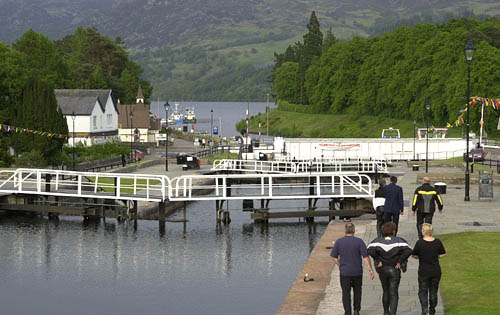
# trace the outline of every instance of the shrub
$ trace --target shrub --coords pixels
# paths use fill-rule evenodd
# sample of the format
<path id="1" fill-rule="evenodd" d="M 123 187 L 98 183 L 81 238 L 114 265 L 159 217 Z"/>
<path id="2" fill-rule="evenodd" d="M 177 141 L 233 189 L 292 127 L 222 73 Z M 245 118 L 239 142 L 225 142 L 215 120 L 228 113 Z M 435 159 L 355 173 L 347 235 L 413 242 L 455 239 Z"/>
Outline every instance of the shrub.
<path id="1" fill-rule="evenodd" d="M 36 168 L 41 168 L 47 166 L 47 162 L 44 158 L 42 153 L 38 150 L 35 149 L 31 151 L 23 153 L 20 157 L 16 158 L 15 163 L 17 167 Z"/>

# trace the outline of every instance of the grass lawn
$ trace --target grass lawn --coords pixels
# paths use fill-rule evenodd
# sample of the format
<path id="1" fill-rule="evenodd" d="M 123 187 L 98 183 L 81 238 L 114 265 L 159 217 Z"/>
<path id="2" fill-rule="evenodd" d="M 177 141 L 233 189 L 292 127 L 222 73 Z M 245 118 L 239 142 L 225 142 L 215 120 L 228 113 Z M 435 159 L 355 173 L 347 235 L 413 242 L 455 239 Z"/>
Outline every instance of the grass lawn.
<path id="1" fill-rule="evenodd" d="M 500 272 L 498 267 L 500 258 L 500 233 L 486 232 L 469 232 L 465 233 L 451 234 L 437 236 L 442 240 L 448 255 L 440 261 L 442 269 L 441 289 L 446 315 L 487 315 L 500 314 Z"/>
<path id="2" fill-rule="evenodd" d="M 236 159 L 238 158 L 238 154 L 234 153 L 217 153 L 211 156 L 203 157 L 203 159 L 207 159 L 211 165 L 212 163 L 213 165 L 213 161 L 217 160 L 226 159 Z"/>
<path id="3" fill-rule="evenodd" d="M 98 187 L 102 188 L 105 192 L 115 192 L 114 183 L 114 178 L 103 177 L 99 177 L 98 182 Z M 121 190 L 120 188 L 120 193 L 133 193 L 133 189 L 134 179 L 121 179 L 120 182 Z M 147 180 L 143 179 L 137 179 L 136 184 L 136 190 L 139 191 L 147 188 Z M 149 186 L 160 184 L 160 180 L 149 180 Z M 89 177 L 89 181 L 95 182 L 95 177 Z"/>
<path id="4" fill-rule="evenodd" d="M 346 115 L 314 114 L 292 112 L 273 109 L 269 113 L 269 130 L 271 134 L 279 133 L 286 137 L 339 138 L 380 138 L 383 129 L 391 127 L 399 129 L 402 138 L 413 138 L 414 134 L 413 129 L 413 120 L 405 120 L 389 118 L 382 116 L 367 116 L 353 117 Z M 262 113 L 251 117 L 250 124 L 250 129 L 255 131 L 258 130 L 258 125 L 260 122 L 263 130 L 266 128 L 266 115 Z M 460 128 L 449 128 L 447 138 L 460 137 Z M 237 130 L 241 130 L 245 128 L 245 121 L 243 120 L 237 124 Z M 424 127 L 425 123 L 421 121 L 417 121 L 417 127 Z"/>

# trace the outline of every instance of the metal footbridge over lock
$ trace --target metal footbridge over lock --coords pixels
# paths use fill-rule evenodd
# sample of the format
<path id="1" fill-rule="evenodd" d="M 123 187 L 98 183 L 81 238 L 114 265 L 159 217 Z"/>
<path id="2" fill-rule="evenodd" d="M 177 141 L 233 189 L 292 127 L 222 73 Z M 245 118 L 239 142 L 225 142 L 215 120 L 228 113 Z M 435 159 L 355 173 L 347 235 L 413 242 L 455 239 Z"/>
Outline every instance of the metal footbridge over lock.
<path id="1" fill-rule="evenodd" d="M 237 160 L 223 159 L 213 161 L 212 170 L 219 171 L 228 171 L 270 173 L 276 173 L 280 174 L 295 173 L 299 174 L 312 173 L 337 172 L 357 172 L 365 174 L 376 174 L 387 173 L 387 162 L 380 160 L 344 159 L 335 159 L 319 161 L 308 160 L 292 161 L 270 161 L 248 160 Z"/>
<path id="2" fill-rule="evenodd" d="M 57 170 L 20 168 L 0 171 L 0 193 L 47 196 L 139 201 L 158 202 L 163 203 L 167 201 L 228 200 L 261 199 L 359 198 L 372 198 L 372 182 L 370 176 L 353 172 L 300 173 L 280 174 L 270 173 L 258 174 L 185 175 L 171 179 L 167 176 L 161 175 L 107 173 L 93 172 L 80 172 Z"/>

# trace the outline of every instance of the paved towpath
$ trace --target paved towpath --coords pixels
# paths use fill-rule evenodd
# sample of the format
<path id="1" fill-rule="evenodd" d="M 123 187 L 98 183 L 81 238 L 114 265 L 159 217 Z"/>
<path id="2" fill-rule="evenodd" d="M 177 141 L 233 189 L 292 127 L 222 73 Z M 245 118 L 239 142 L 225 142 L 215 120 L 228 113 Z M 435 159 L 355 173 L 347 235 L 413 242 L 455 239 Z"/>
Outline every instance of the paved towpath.
<path id="1" fill-rule="evenodd" d="M 478 184 L 471 186 L 470 196 L 471 202 L 463 202 L 465 193 L 463 185 L 448 185 L 446 194 L 442 196 L 445 204 L 443 214 L 435 213 L 433 223 L 435 234 L 442 234 L 472 231 L 491 231 L 500 232 L 500 187 L 494 185 L 494 192 L 495 196 L 493 200 L 482 199 L 478 201 Z M 403 274 L 399 291 L 399 301 L 398 314 L 421 314 L 420 304 L 417 297 L 418 289 L 417 276 L 418 262 L 410 257 L 407 272 Z M 308 314 L 344 314 L 341 299 L 341 292 L 339 281 L 338 268 L 333 268 L 329 284 L 324 291 L 325 295 L 316 310 L 309 310 Z M 360 313 L 364 315 L 380 315 L 384 312 L 381 303 L 382 290 L 377 274 L 374 280 L 370 280 L 365 266 L 363 286 L 362 309 Z M 417 186 L 415 173 L 404 163 L 391 168 L 390 172 L 398 176 L 398 183 L 404 188 L 404 198 L 407 203 L 412 199 L 414 191 Z M 416 219 L 412 214 L 410 209 L 406 207 L 404 215 L 400 217 L 399 231 L 398 235 L 406 239 L 412 248 L 418 238 L 416 228 Z M 367 244 L 376 237 L 375 221 L 368 222 L 359 220 L 352 220 L 358 227 L 357 236 L 362 238 Z M 432 172 L 457 172 L 457 169 L 451 170 L 443 168 L 428 169 L 432 181 Z M 440 295 L 436 314 L 444 314 L 442 299 Z M 466 225 L 475 222 L 486 225 Z M 343 225 L 343 223 L 333 222 L 332 225 Z"/>

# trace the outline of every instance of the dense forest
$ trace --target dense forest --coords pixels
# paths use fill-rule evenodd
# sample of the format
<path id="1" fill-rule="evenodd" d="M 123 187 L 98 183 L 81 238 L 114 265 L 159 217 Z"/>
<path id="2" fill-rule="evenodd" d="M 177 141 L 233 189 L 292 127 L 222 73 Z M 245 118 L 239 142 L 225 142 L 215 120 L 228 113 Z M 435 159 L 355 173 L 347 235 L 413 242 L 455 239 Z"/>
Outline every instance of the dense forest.
<path id="1" fill-rule="evenodd" d="M 0 123 L 7 125 L 54 134 L 68 134 L 66 122 L 57 106 L 53 89 L 112 89 L 115 96 L 125 103 L 135 102 L 138 85 L 142 83 L 143 93 L 147 100 L 153 90 L 148 82 L 140 78 L 143 70 L 139 65 L 129 59 L 121 38 L 113 40 L 106 36 L 102 36 L 93 28 L 77 28 L 74 33 L 58 41 L 52 41 L 44 35 L 31 30 L 27 31 L 10 46 L 0 41 Z M 7 150 L 8 146 L 14 148 L 17 155 L 30 152 L 32 159 L 40 159 L 51 164 L 57 164 L 61 159 L 60 153 L 65 140 L 26 132 L 18 135 L 3 128 L 0 138 L 0 165 L 8 165 L 14 161 Z"/>
<path id="2" fill-rule="evenodd" d="M 411 120 L 425 117 L 424 104 L 428 101 L 432 104 L 431 117 L 433 124 L 443 125 L 455 121 L 466 104 L 467 78 L 467 65 L 464 55 L 464 45 L 471 39 L 477 49 L 471 64 L 471 96 L 500 99 L 500 22 L 497 17 L 485 20 L 469 19 L 456 19 L 440 25 L 422 24 L 411 28 L 401 27 L 392 32 L 368 39 L 356 37 L 348 41 L 337 41 L 333 43 L 307 40 L 312 37 L 323 38 L 317 19 L 313 14 L 303 41 L 290 46 L 284 52 L 275 55 L 274 80 L 273 88 L 281 108 L 301 112 L 339 114 L 347 114 L 353 117 L 369 115 Z M 492 136 L 500 136 L 497 126 L 499 117 L 498 111 L 487 106 L 485 124 L 486 131 Z M 478 131 L 480 110 L 470 110 L 472 129 Z"/>

